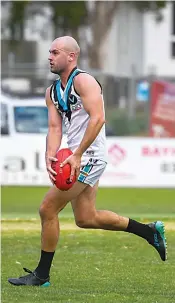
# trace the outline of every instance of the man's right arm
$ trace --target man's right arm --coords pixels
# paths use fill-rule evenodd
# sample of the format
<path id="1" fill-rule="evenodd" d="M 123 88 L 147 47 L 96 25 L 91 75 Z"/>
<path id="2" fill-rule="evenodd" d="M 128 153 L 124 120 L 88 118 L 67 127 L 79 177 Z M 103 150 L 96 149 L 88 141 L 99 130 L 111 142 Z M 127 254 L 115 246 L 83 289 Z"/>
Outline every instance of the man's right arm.
<path id="1" fill-rule="evenodd" d="M 46 140 L 46 151 L 45 156 L 47 169 L 49 173 L 50 178 L 54 181 L 53 175 L 53 171 L 51 167 L 51 164 L 54 159 L 56 155 L 56 153 L 59 148 L 61 144 L 62 136 L 62 118 L 60 114 L 58 112 L 55 106 L 50 98 L 50 86 L 46 91 L 46 104 L 48 108 L 48 132 Z"/>

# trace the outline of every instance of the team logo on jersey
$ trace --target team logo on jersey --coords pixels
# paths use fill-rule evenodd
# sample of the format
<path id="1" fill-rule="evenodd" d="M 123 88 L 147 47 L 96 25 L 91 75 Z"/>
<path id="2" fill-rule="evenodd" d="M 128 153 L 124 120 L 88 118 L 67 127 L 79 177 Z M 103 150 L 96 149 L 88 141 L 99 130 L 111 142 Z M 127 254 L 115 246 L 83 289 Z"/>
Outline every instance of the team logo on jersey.
<path id="1" fill-rule="evenodd" d="M 76 104 L 77 102 L 77 97 L 71 94 L 69 97 L 70 104 Z"/>
<path id="2" fill-rule="evenodd" d="M 71 111 L 76 111 L 81 109 L 82 107 L 82 106 L 81 102 L 78 102 L 78 100 L 76 96 L 72 95 L 70 95 L 69 99 Z"/>

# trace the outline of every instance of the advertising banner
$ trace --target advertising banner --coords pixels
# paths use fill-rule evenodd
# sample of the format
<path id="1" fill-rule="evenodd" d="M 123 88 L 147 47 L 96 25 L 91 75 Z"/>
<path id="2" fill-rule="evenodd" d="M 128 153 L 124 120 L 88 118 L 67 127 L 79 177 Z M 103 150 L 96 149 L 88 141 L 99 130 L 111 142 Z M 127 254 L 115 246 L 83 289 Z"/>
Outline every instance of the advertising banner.
<path id="1" fill-rule="evenodd" d="M 166 82 L 154 82 L 152 85 L 151 92 L 151 96 L 150 117 L 150 136 L 153 137 L 174 137 L 175 139 L 175 84 L 173 84 Z"/>
<path id="2" fill-rule="evenodd" d="M 137 187 L 175 187 L 175 139 L 130 138 L 112 138 L 107 140 L 108 152 L 109 158 L 107 167 L 100 181 L 100 186 Z"/>
<path id="3" fill-rule="evenodd" d="M 141 138 L 113 137 L 107 138 L 108 164 L 100 180 L 100 186 L 107 187 L 168 187 L 175 188 L 175 139 Z M 51 185 L 45 166 L 45 137 L 37 138 L 26 138 L 26 135 L 20 144 L 10 139 L 1 139 L 1 185 L 25 185 L 40 186 Z"/>

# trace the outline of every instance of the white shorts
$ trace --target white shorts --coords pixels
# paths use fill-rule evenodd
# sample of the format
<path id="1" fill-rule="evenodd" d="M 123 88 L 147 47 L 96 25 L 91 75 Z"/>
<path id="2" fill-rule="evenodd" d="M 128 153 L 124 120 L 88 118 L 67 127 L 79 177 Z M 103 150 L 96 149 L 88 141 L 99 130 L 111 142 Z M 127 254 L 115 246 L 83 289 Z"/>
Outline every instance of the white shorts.
<path id="1" fill-rule="evenodd" d="M 78 176 L 78 181 L 79 181 L 86 184 L 90 185 L 92 187 L 95 185 L 100 178 L 104 171 L 106 167 L 107 163 L 107 162 L 101 160 L 90 158 L 85 165 L 81 166 L 80 171 L 79 178 Z"/>

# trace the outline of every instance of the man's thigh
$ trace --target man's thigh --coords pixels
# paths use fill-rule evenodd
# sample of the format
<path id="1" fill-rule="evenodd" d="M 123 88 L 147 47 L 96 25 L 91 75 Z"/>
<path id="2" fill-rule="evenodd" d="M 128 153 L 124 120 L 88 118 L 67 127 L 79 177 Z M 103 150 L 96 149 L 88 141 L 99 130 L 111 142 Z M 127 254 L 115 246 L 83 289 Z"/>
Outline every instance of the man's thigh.
<path id="1" fill-rule="evenodd" d="M 95 214 L 96 210 L 95 205 L 98 188 L 99 180 L 95 185 L 94 187 L 88 186 L 74 199 L 71 200 L 72 207 L 74 214 L 75 218 L 78 222 L 78 220 L 86 219 L 91 217 Z"/>
<path id="2" fill-rule="evenodd" d="M 59 190 L 56 186 L 52 186 L 46 194 L 41 205 L 46 206 L 51 210 L 55 212 L 58 212 L 65 207 L 68 202 L 71 201 L 81 194 L 87 187 L 90 187 L 88 185 L 78 181 L 73 185 L 73 187 L 67 191 L 63 191 Z"/>

